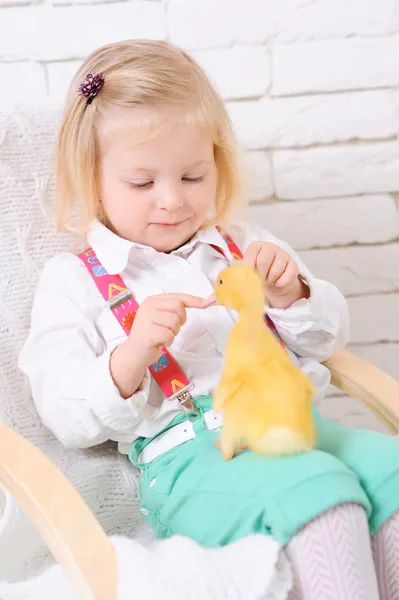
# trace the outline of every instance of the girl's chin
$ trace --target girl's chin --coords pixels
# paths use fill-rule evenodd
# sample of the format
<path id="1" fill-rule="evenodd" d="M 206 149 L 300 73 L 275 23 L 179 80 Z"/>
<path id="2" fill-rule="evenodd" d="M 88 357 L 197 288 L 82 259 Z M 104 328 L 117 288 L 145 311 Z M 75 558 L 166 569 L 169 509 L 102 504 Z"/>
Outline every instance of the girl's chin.
<path id="1" fill-rule="evenodd" d="M 171 228 L 157 227 L 158 235 L 154 236 L 154 229 L 153 229 L 151 239 L 149 245 L 160 252 L 169 253 L 179 248 L 188 242 L 193 237 L 194 233 L 190 232 L 187 227 L 186 228 L 183 223 L 179 228 L 179 226 Z"/>

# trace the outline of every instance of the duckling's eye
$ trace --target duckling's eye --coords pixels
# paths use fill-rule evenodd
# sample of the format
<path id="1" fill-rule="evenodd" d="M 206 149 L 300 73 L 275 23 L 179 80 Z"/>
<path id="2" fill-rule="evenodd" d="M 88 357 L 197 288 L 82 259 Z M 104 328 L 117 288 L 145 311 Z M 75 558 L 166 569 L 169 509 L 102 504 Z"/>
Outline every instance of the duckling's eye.
<path id="1" fill-rule="evenodd" d="M 220 285 L 223 284 L 223 279 L 220 279 L 219 282 Z"/>

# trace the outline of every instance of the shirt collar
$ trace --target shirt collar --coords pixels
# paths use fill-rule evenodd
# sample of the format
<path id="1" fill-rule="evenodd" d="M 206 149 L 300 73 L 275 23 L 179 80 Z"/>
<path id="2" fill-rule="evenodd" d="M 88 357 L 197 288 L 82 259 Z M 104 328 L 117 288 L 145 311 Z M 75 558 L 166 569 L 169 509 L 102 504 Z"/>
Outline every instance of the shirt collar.
<path id="1" fill-rule="evenodd" d="M 96 219 L 91 224 L 88 231 L 87 238 L 88 244 L 91 246 L 100 262 L 108 273 L 112 275 L 121 273 L 126 268 L 129 256 L 131 250 L 136 244 L 118 236 Z"/>
<path id="2" fill-rule="evenodd" d="M 217 247 L 221 250 L 227 258 L 230 254 L 227 243 L 225 241 L 221 233 L 220 234 L 216 227 L 210 227 L 203 229 L 199 230 L 188 242 L 181 247 L 172 252 L 175 254 L 186 254 L 190 252 L 196 245 L 200 244 L 204 244 Z"/>
<path id="3" fill-rule="evenodd" d="M 114 233 L 99 221 L 95 219 L 91 224 L 88 231 L 87 238 L 88 244 L 91 246 L 100 262 L 109 274 L 119 274 L 126 269 L 129 260 L 129 256 L 133 248 L 150 250 L 156 254 L 160 254 L 151 248 L 125 239 Z M 230 254 L 229 249 L 223 237 L 215 227 L 210 227 L 199 231 L 185 244 L 171 253 L 174 254 L 186 254 L 191 252 L 197 244 L 201 243 L 218 247 L 227 258 Z"/>

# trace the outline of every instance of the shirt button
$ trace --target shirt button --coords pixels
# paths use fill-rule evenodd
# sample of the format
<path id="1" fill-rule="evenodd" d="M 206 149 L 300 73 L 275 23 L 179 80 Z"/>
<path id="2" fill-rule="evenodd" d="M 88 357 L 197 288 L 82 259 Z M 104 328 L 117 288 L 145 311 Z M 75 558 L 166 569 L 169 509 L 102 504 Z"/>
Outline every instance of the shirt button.
<path id="1" fill-rule="evenodd" d="M 150 488 L 153 488 L 155 486 L 156 482 L 156 478 L 155 478 L 153 479 L 152 479 L 149 485 L 150 485 Z"/>
<path id="2" fill-rule="evenodd" d="M 150 513 L 149 512 L 146 508 L 141 508 L 140 510 L 141 514 L 143 514 L 145 516 L 149 516 Z"/>

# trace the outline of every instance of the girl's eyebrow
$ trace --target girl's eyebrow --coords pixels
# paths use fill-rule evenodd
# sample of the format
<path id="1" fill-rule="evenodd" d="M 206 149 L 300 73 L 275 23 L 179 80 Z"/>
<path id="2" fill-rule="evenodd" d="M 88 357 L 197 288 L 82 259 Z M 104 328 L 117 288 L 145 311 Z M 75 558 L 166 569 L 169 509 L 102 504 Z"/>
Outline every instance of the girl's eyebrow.
<path id="1" fill-rule="evenodd" d="M 120 174 L 122 176 L 130 176 L 134 174 L 140 174 L 140 173 L 144 175 L 147 174 L 154 173 L 155 171 L 154 169 L 150 169 L 137 167 L 131 167 L 129 168 L 121 169 Z"/>
<path id="2" fill-rule="evenodd" d="M 122 174 L 127 175 L 134 173 L 132 172 L 139 173 L 152 173 L 157 170 L 146 168 L 139 168 L 134 167 L 130 168 L 124 169 L 121 172 Z M 186 171 L 199 166 L 203 166 L 211 164 L 215 161 L 212 160 L 205 160 L 201 161 L 198 161 L 187 166 L 183 169 Z"/>
<path id="3" fill-rule="evenodd" d="M 203 161 L 198 161 L 186 167 L 186 169 L 194 168 L 195 167 L 204 165 L 208 165 L 212 163 L 214 161 L 212 160 L 205 160 Z"/>

